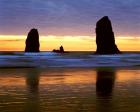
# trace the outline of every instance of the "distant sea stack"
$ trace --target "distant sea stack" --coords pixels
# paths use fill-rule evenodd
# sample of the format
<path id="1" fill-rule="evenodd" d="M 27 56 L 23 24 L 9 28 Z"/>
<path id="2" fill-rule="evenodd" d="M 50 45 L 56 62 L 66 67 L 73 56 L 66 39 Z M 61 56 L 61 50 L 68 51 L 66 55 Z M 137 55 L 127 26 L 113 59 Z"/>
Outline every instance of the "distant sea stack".
<path id="1" fill-rule="evenodd" d="M 60 53 L 66 53 L 64 50 L 63 46 L 61 45 L 59 49 L 59 50 L 54 49 L 53 52 Z"/>
<path id="2" fill-rule="evenodd" d="M 39 34 L 37 29 L 31 29 L 31 30 L 28 34 L 26 41 L 26 45 L 25 52 L 40 52 L 39 47 L 40 47 L 39 40 Z"/>
<path id="3" fill-rule="evenodd" d="M 60 52 L 64 53 L 64 49 L 63 46 L 60 46 Z"/>
<path id="4" fill-rule="evenodd" d="M 111 21 L 109 20 L 108 16 L 105 16 L 99 20 L 96 25 L 96 41 L 97 47 L 96 54 L 119 54 L 120 52 L 115 43 L 115 39 L 113 30 L 112 29 Z"/>

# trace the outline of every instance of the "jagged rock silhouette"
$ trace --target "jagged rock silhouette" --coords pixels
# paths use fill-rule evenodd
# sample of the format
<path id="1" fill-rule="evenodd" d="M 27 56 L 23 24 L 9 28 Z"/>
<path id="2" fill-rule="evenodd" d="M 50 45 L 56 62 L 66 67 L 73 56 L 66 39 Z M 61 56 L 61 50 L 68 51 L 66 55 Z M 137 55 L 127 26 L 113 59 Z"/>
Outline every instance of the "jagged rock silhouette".
<path id="1" fill-rule="evenodd" d="M 64 50 L 63 46 L 61 45 L 59 49 L 59 50 L 54 49 L 53 52 L 60 53 L 66 53 Z"/>
<path id="2" fill-rule="evenodd" d="M 99 20 L 96 25 L 96 41 L 97 47 L 96 54 L 119 54 L 120 52 L 115 43 L 114 31 L 113 33 L 112 28 L 111 22 L 108 17 L 109 16 L 105 16 Z"/>
<path id="3" fill-rule="evenodd" d="M 64 53 L 64 49 L 63 46 L 60 46 L 60 52 Z"/>
<path id="4" fill-rule="evenodd" d="M 39 40 L 39 34 L 37 29 L 31 29 L 31 30 L 28 34 L 26 41 L 26 45 L 25 52 L 39 52 L 40 50 L 39 49 L 40 45 Z"/>

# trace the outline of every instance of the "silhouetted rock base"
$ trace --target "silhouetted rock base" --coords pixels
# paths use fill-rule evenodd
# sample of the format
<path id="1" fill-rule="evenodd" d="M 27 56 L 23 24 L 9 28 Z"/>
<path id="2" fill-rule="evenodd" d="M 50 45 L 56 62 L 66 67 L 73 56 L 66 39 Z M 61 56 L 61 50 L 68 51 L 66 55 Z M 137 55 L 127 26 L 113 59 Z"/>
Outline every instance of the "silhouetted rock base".
<path id="1" fill-rule="evenodd" d="M 65 51 L 63 52 L 59 51 L 61 50 L 55 50 L 54 48 L 53 52 L 58 53 L 69 53 Z"/>

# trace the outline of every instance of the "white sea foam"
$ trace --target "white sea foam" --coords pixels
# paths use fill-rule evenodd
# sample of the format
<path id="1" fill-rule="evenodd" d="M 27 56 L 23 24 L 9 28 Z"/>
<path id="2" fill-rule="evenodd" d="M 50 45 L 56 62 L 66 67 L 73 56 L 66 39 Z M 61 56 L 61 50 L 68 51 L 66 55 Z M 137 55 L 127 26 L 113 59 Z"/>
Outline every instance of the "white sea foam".
<path id="1" fill-rule="evenodd" d="M 119 67 L 136 66 L 140 66 L 140 53 L 127 53 L 116 55 L 95 55 L 91 52 L 74 52 L 63 54 L 49 52 L 33 53 L 13 52 L 15 53 L 7 54 L 1 53 L 0 56 L 0 67 Z"/>

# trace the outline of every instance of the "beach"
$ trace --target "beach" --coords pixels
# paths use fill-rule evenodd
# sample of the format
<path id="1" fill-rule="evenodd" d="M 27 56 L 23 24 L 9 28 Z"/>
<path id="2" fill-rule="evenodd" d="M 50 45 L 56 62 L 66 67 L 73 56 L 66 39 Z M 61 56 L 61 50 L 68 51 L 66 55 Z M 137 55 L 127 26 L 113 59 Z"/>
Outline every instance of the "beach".
<path id="1" fill-rule="evenodd" d="M 140 112 L 140 35 L 140 1 L 136 0 L 66 0 L 0 0 L 0 70 L 0 112 Z"/>
<path id="2" fill-rule="evenodd" d="M 139 65 L 140 60 L 139 53 L 128 53 L 117 55 L 100 55 L 102 56 L 95 55 L 91 52 L 77 52 L 65 54 L 60 54 L 48 52 L 34 53 L 12 52 L 2 52 L 0 56 L 1 63 L 0 64 L 0 111 L 3 112 L 65 112 L 104 112 L 102 111 L 111 112 L 138 112 L 140 109 L 139 105 L 140 101 L 140 74 Z"/>

